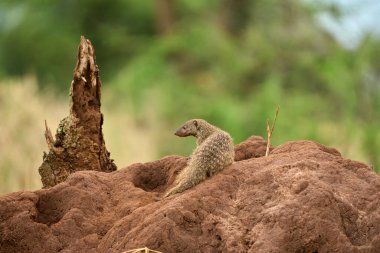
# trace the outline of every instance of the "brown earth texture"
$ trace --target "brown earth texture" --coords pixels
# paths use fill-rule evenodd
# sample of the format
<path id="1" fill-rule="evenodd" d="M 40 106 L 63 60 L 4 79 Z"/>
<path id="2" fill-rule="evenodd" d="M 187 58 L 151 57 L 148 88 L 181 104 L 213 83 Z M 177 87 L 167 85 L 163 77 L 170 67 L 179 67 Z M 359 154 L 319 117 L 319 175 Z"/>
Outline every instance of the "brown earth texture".
<path id="1" fill-rule="evenodd" d="M 187 158 L 177 156 L 169 156 L 157 161 L 143 164 L 135 164 L 111 173 L 91 171 L 82 171 L 71 174 L 66 181 L 48 189 L 12 193 L 0 197 L 0 252 L 123 252 L 134 248 L 145 247 L 163 252 L 372 252 L 380 252 L 380 177 L 367 164 L 343 158 L 337 150 L 309 141 L 288 142 L 273 149 L 268 157 L 264 157 L 266 143 L 261 137 L 252 137 L 236 147 L 236 162 L 219 173 L 185 192 L 160 200 L 160 196 L 170 187 L 177 173 L 185 166 Z"/>

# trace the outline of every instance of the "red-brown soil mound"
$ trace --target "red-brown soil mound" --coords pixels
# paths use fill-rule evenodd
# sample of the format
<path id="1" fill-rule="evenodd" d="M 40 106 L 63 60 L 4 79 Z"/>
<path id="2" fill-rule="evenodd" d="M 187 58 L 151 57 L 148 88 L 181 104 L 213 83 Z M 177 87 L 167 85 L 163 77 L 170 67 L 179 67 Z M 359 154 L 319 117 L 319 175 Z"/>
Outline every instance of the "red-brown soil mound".
<path id="1" fill-rule="evenodd" d="M 186 163 L 186 158 L 175 156 L 166 157 L 158 161 L 144 164 L 135 164 L 115 172 L 109 173 L 86 171 L 73 173 L 66 181 L 52 188 L 30 192 L 17 192 L 0 197 L 0 252 L 119 252 L 143 246 L 165 252 L 380 252 L 380 178 L 368 165 L 342 158 L 338 151 L 309 141 L 288 142 L 274 149 L 269 157 L 259 157 L 265 149 L 265 142 L 260 138 L 254 137 L 236 147 L 238 161 L 213 177 L 186 191 L 163 200 L 156 200 L 172 183 L 175 175 Z"/>

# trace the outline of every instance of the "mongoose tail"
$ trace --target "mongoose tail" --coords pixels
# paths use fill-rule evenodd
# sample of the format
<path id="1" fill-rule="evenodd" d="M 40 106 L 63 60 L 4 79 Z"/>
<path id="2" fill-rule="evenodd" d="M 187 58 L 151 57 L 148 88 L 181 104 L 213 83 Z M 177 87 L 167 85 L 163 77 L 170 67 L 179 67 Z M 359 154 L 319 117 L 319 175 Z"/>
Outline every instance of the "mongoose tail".
<path id="1" fill-rule="evenodd" d="M 171 195 L 185 191 L 185 190 L 190 188 L 194 185 L 191 184 L 191 182 L 187 181 L 188 182 L 184 181 L 186 182 L 181 182 L 170 190 L 164 195 L 164 198 L 169 197 Z"/>
<path id="2" fill-rule="evenodd" d="M 183 169 L 177 177 L 175 181 L 176 186 L 174 187 L 165 194 L 164 197 L 167 197 L 174 194 L 182 192 L 196 185 L 202 181 L 207 177 L 206 172 L 207 171 L 202 169 L 196 170 L 192 170 L 187 168 Z"/>

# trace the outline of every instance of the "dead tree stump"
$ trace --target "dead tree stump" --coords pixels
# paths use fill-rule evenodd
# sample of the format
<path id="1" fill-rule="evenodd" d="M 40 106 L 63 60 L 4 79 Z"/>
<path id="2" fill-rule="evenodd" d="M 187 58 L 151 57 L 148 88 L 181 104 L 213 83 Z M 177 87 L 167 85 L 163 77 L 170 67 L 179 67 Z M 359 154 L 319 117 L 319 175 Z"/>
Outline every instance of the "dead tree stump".
<path id="1" fill-rule="evenodd" d="M 64 181 L 72 173 L 83 170 L 91 170 L 107 172 L 116 171 L 116 166 L 110 158 L 110 154 L 106 148 L 102 132 L 103 116 L 100 110 L 101 104 L 101 82 L 99 76 L 99 69 L 95 62 L 95 58 L 94 49 L 90 41 L 81 36 L 78 52 L 78 57 L 70 90 L 70 114 L 60 122 L 54 139 L 50 130 L 45 121 L 45 137 L 49 150 L 48 154 L 44 153 L 43 162 L 39 169 L 43 188 L 50 187 Z"/>

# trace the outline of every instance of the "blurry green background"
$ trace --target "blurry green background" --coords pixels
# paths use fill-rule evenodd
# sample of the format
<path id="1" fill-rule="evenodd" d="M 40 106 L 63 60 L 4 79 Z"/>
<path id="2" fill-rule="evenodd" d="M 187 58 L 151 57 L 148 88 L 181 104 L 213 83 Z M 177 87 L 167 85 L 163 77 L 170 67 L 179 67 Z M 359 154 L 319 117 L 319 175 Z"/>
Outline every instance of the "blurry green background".
<path id="1" fill-rule="evenodd" d="M 273 119 L 277 105 L 281 107 L 272 141 L 275 146 L 290 140 L 308 139 L 336 147 L 345 157 L 366 162 L 380 172 L 380 34 L 379 30 L 380 4 L 375 0 L 360 1 L 232 0 L 209 1 L 183 0 L 157 0 L 153 1 L 127 0 L 104 1 L 100 0 L 38 0 L 20 1 L 2 0 L 0 7 L 0 194 L 25 189 L 29 190 L 41 188 L 37 167 L 42 163 L 42 152 L 47 149 L 44 139 L 44 119 L 53 130 L 68 113 L 68 96 L 80 35 L 87 36 L 94 45 L 103 85 L 102 109 L 105 115 L 104 132 L 107 147 L 119 168 L 134 162 L 144 162 L 171 154 L 188 155 L 195 146 L 195 139 L 174 137 L 173 133 L 180 124 L 191 118 L 203 118 L 231 133 L 236 144 L 254 134 L 266 137 L 265 124 L 267 118 Z"/>

